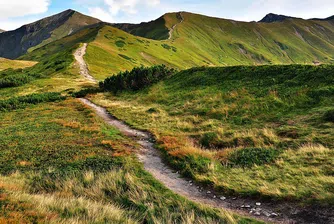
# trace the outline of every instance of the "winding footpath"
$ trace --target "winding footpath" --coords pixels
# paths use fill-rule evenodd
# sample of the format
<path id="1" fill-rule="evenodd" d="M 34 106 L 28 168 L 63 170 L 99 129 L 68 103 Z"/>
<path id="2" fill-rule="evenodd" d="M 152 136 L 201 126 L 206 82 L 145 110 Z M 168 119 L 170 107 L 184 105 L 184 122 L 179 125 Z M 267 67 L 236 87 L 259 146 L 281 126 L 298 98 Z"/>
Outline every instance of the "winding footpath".
<path id="1" fill-rule="evenodd" d="M 181 12 L 177 15 L 180 15 L 181 21 L 172 26 L 172 27 L 169 31 L 169 36 L 168 40 L 171 40 L 172 39 L 172 35 L 176 27 L 180 24 L 184 22 L 184 18 L 182 14 L 182 12 Z"/>
<path id="2" fill-rule="evenodd" d="M 88 80 L 92 82 L 97 83 L 97 79 L 96 81 L 89 73 L 88 67 L 84 59 L 84 55 L 86 54 L 87 46 L 89 44 L 85 43 L 84 42 L 83 46 L 77 49 L 74 54 L 75 59 L 78 63 L 80 68 L 80 74 Z"/>
<path id="3" fill-rule="evenodd" d="M 89 100 L 81 97 L 80 101 L 94 110 L 107 124 L 117 128 L 123 134 L 135 140 L 141 146 L 137 156 L 144 166 L 145 170 L 166 186 L 170 190 L 192 201 L 217 208 L 222 208 L 239 214 L 268 222 L 277 223 L 286 223 L 290 224 L 299 223 L 331 223 L 331 219 L 327 217 L 330 211 L 323 211 L 316 208 L 311 210 L 312 214 L 309 214 L 311 208 L 301 208 L 295 204 L 291 203 L 277 202 L 265 202 L 256 200 L 249 198 L 245 198 L 229 196 L 225 196 L 215 193 L 213 189 L 205 188 L 196 184 L 189 180 L 182 177 L 174 170 L 169 167 L 163 162 L 161 152 L 154 147 L 154 138 L 150 133 L 135 129 L 108 113 L 106 109 L 93 103 Z M 83 58 L 87 44 L 82 47 L 77 61 L 80 65 L 80 69 L 86 70 L 80 73 L 84 76 L 93 78 L 91 79 L 96 81 L 88 72 L 86 63 Z"/>

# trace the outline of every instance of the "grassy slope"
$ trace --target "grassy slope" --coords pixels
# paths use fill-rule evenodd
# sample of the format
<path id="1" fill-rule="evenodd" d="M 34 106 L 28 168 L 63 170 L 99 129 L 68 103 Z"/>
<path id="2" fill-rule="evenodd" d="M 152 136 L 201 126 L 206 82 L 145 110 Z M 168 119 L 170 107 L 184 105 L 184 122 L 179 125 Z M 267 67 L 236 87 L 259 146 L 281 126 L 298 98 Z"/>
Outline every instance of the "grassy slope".
<path id="1" fill-rule="evenodd" d="M 116 130 L 107 125 L 89 109 L 82 105 L 76 100 L 70 99 L 65 101 L 31 106 L 23 110 L 0 113 L 0 162 L 0 221 L 19 223 L 27 222 L 42 223 L 75 223 L 79 222 L 90 223 L 167 223 L 171 220 L 181 223 L 235 223 L 239 222 L 252 224 L 251 220 L 243 219 L 231 214 L 198 206 L 178 196 L 167 190 L 142 169 L 141 165 L 131 154 L 136 148 L 136 144 L 123 136 Z"/>
<path id="2" fill-rule="evenodd" d="M 149 65 L 163 63 L 181 69 L 204 65 L 208 66 L 227 65 L 279 64 L 304 63 L 312 64 L 314 62 L 333 62 L 334 48 L 333 44 L 334 28 L 332 23 L 328 21 L 307 21 L 298 19 L 285 21 L 281 23 L 248 23 L 214 18 L 188 13 L 181 13 L 185 21 L 176 26 L 172 40 L 158 41 L 137 37 L 106 25 L 100 30 L 96 39 L 89 45 L 86 60 L 93 75 L 100 80 L 111 74 L 140 65 Z M 170 28 L 181 21 L 177 13 L 165 14 L 166 27 Z"/>
<path id="3" fill-rule="evenodd" d="M 17 87 L 0 89 L 1 98 L 6 98 L 11 97 L 14 95 L 24 95 L 39 92 L 70 92 L 79 89 L 88 85 L 87 80 L 80 76 L 78 71 L 78 67 L 74 62 L 73 53 L 82 42 L 88 42 L 94 38 L 98 30 L 98 27 L 91 27 L 93 28 L 83 30 L 75 34 L 53 42 L 30 53 L 20 58 L 20 59 L 27 60 L 40 61 L 36 66 L 22 70 L 24 71 L 18 70 L 13 73 L 20 74 L 27 74 L 34 77 L 35 79 L 27 84 Z M 6 77 L 6 72 L 0 72 L 0 78 Z"/>
<path id="4" fill-rule="evenodd" d="M 92 25 L 101 22 L 100 20 L 87 16 L 77 12 L 74 12 L 74 13 L 66 22 L 56 29 L 51 32 L 51 37 L 43 41 L 43 42 L 36 46 L 29 49 L 28 52 L 32 52 L 34 50 L 44 46 L 52 42 L 60 39 L 67 36 L 72 33 L 79 30 L 86 26 Z"/>
<path id="5" fill-rule="evenodd" d="M 11 68 L 13 69 L 17 69 L 30 67 L 36 64 L 37 62 L 32 61 L 14 60 L 7 59 L 3 58 L 0 58 L 0 71 Z"/>
<path id="6" fill-rule="evenodd" d="M 183 71 L 168 79 L 147 89 L 136 93 L 126 92 L 116 96 L 108 94 L 92 97 L 96 102 L 109 108 L 114 115 L 139 128 L 149 130 L 156 135 L 162 147 L 167 151 L 169 161 L 177 167 L 186 175 L 190 175 L 198 181 L 212 184 L 218 189 L 231 193 L 261 196 L 282 199 L 291 199 L 305 201 L 315 201 L 319 203 L 334 203 L 334 195 L 331 186 L 334 182 L 332 168 L 334 164 L 333 156 L 334 128 L 333 123 L 324 120 L 323 116 L 326 112 L 334 109 L 333 84 L 333 66 L 319 66 L 321 67 L 291 65 L 291 66 L 230 67 L 222 68 L 200 68 Z M 279 158 L 273 164 L 257 166 L 245 169 L 236 167 L 225 166 L 231 153 L 248 147 L 272 148 L 283 151 Z"/>

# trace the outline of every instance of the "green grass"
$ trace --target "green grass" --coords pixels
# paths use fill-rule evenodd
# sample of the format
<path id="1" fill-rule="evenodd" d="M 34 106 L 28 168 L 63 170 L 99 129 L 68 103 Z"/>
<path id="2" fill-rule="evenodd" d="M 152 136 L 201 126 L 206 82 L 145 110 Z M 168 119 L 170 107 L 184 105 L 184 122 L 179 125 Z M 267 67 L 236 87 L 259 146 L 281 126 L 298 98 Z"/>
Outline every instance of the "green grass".
<path id="1" fill-rule="evenodd" d="M 1 211 L 1 220 L 19 222 L 35 220 L 36 223 L 51 222 L 57 223 L 61 222 L 74 223 L 78 220 L 85 223 L 169 223 L 172 219 L 177 223 L 250 223 L 255 221 L 242 218 L 233 214 L 204 207 L 190 202 L 174 194 L 159 183 L 150 175 L 143 170 L 142 166 L 132 154 L 134 150 L 138 150 L 136 143 L 120 134 L 117 130 L 107 125 L 89 109 L 73 98 L 62 102 L 44 103 L 29 106 L 25 109 L 0 113 L 0 152 L 0 186 L 1 190 L 0 204 L 9 208 Z"/>
<path id="2" fill-rule="evenodd" d="M 37 62 L 32 61 L 14 60 L 7 59 L 3 58 L 0 58 L 0 71 L 8 69 L 21 69 L 25 68 L 30 67 L 36 64 Z"/>
<path id="3" fill-rule="evenodd" d="M 107 107 L 117 117 L 138 128 L 151 131 L 156 137 L 169 162 L 184 174 L 193 178 L 199 182 L 212 185 L 217 189 L 232 194 L 238 194 L 276 199 L 321 203 L 334 203 L 334 195 L 331 187 L 333 180 L 331 168 L 334 163 L 333 152 L 333 123 L 329 119 L 334 103 L 333 91 L 334 67 L 330 65 L 316 66 L 290 65 L 286 66 L 261 66 L 251 67 L 243 66 L 219 68 L 195 68 L 183 71 L 149 88 L 135 92 L 124 92 L 113 95 L 108 93 L 95 95 L 91 97 L 95 102 Z M 250 148 L 257 148 L 253 157 L 243 154 L 243 150 L 250 151 Z"/>

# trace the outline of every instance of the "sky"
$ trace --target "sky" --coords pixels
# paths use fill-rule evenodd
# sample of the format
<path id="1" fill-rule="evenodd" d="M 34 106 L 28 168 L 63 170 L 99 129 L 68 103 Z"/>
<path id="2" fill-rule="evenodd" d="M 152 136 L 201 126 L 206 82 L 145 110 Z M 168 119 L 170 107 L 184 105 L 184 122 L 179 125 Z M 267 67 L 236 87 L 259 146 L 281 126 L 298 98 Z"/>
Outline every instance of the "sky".
<path id="1" fill-rule="evenodd" d="M 334 15 L 334 0 L 0 0 L 0 29 L 11 30 L 18 28 L 23 25 L 68 9 L 72 9 L 80 12 L 100 19 L 107 22 L 113 22 L 117 23 L 121 22 L 134 23 L 138 23 L 153 20 L 168 12 L 186 11 L 196 13 L 217 17 L 242 21 L 257 21 L 263 18 L 266 14 L 271 13 L 281 14 L 303 18 L 325 18 Z"/>

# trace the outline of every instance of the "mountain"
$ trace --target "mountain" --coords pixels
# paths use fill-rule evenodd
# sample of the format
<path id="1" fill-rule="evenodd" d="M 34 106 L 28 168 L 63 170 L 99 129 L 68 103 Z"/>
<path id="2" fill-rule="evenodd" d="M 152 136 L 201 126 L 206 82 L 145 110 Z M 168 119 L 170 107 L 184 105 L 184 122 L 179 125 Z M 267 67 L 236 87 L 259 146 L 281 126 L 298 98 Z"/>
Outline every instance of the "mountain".
<path id="1" fill-rule="evenodd" d="M 28 52 L 71 34 L 81 29 L 90 25 L 95 24 L 100 22 L 100 20 L 90 17 L 81 14 L 72 10 L 68 10 L 50 17 L 45 18 L 36 22 L 23 26 L 18 29 L 0 34 L 0 57 L 6 57 L 4 58 L 14 59 Z"/>
<path id="2" fill-rule="evenodd" d="M 323 19 L 319 18 L 310 19 L 312 20 L 316 20 L 325 21 L 330 21 L 334 20 L 334 15 L 332 16 L 331 16 L 327 18 Z"/>
<path id="3" fill-rule="evenodd" d="M 190 68 L 196 66 L 260 65 L 265 64 L 291 64 L 300 63 L 305 64 L 334 63 L 334 24 L 327 20 L 307 20 L 292 18 L 274 23 L 240 22 L 226 19 L 216 18 L 185 12 L 166 14 L 154 21 L 138 24 L 115 24 L 99 23 L 83 28 L 75 35 L 67 36 L 49 44 L 36 50 L 25 55 L 20 59 L 39 61 L 45 55 L 67 47 L 72 47 L 81 42 L 88 42 L 87 53 L 85 57 L 92 75 L 101 80 L 110 75 L 124 70 L 128 70 L 141 65 L 148 66 L 156 64 L 165 64 L 180 69 Z M 0 46 L 0 51 L 4 49 Z"/>
<path id="4" fill-rule="evenodd" d="M 169 35 L 168 36 L 169 30 L 165 25 L 165 16 L 162 16 L 156 20 L 148 22 L 144 22 L 139 24 L 131 24 L 127 23 L 111 24 L 111 25 L 122 30 L 134 35 L 137 36 L 145 37 L 150 39 L 161 40 L 168 39 Z"/>
<path id="5" fill-rule="evenodd" d="M 281 22 L 287 19 L 295 19 L 297 18 L 288 16 L 282 15 L 280 15 L 272 13 L 267 14 L 262 20 L 261 20 L 258 22 L 266 23 Z"/>
<path id="6" fill-rule="evenodd" d="M 5 31 L 5 30 L 0 29 L 0 33 L 6 32 Z"/>

